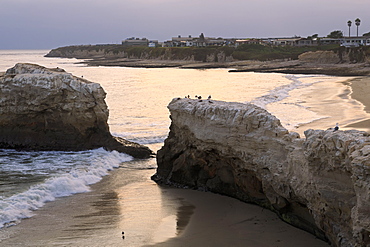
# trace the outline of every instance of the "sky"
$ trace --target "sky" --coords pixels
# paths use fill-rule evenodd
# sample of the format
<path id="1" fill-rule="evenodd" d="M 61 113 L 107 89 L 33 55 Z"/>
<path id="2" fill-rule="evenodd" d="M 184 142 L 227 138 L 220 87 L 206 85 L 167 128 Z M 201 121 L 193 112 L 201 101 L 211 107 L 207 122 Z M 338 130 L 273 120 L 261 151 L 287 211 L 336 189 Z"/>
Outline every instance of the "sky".
<path id="1" fill-rule="evenodd" d="M 222 0 L 0 0 L 0 49 L 49 49 L 71 45 L 106 44 L 117 44 L 130 37 L 147 38 L 151 40 L 165 41 L 179 35 L 196 37 L 203 33 L 207 37 L 244 38 L 289 37 L 297 36 L 306 37 L 317 33 L 321 37 L 328 35 L 332 31 L 341 29 L 347 37 L 348 33 L 347 21 L 352 20 L 351 36 L 356 35 L 355 19 L 360 17 L 359 36 L 370 31 L 370 0 Z"/>

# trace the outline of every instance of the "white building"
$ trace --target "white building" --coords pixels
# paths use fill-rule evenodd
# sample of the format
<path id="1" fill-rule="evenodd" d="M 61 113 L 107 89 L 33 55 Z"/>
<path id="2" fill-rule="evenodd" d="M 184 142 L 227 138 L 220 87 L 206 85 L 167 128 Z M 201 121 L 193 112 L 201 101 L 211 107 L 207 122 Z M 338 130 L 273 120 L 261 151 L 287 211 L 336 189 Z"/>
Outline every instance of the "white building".
<path id="1" fill-rule="evenodd" d="M 342 38 L 340 44 L 342 45 L 340 46 L 351 47 L 368 46 L 370 46 L 370 37 L 366 36 L 362 36 L 360 37 L 346 37 Z"/>

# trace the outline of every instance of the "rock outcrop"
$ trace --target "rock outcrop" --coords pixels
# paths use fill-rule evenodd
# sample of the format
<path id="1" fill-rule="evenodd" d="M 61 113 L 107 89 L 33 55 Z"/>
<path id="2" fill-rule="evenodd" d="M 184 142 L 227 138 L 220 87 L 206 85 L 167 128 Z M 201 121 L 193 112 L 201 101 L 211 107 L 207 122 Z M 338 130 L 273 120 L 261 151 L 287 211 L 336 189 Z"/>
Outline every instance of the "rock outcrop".
<path id="1" fill-rule="evenodd" d="M 299 133 L 289 132 L 283 128 L 279 120 L 263 109 L 251 104 L 231 103 L 215 101 L 184 99 L 172 100 L 168 107 L 172 121 L 169 135 L 157 156 L 158 169 L 153 179 L 159 183 L 163 183 L 210 191 L 234 197 L 246 202 L 252 202 L 275 211 L 282 219 L 289 223 L 312 233 L 318 237 L 328 241 L 334 246 L 370 246 L 370 137 L 366 132 L 354 131 L 310 130 L 305 131 L 306 138 L 300 138 Z"/>
<path id="2" fill-rule="evenodd" d="M 299 61 L 305 62 L 307 63 L 326 64 L 336 64 L 341 62 L 341 60 L 339 56 L 333 51 L 317 51 L 313 52 L 306 52 L 298 56 Z"/>
<path id="3" fill-rule="evenodd" d="M 370 58 L 368 50 L 364 47 L 351 48 L 341 47 L 337 50 L 325 51 L 305 52 L 298 56 L 299 61 L 307 63 L 312 63 L 320 65 L 321 64 L 355 63 L 363 63 L 368 64 Z"/>
<path id="4" fill-rule="evenodd" d="M 184 64 L 200 62 L 210 62 L 219 63 L 230 62 L 234 60 L 231 54 L 232 54 L 233 48 L 228 49 L 227 47 L 209 48 L 189 47 L 185 49 L 173 47 L 160 47 L 154 48 L 142 46 L 140 47 L 132 47 L 114 44 L 106 45 L 85 45 L 61 47 L 52 50 L 44 56 L 49 57 L 60 57 L 84 59 L 88 59 L 90 60 L 85 62 L 92 65 L 97 64 L 109 65 L 113 63 L 123 66 L 146 67 L 145 64 L 149 64 L 148 68 L 154 66 L 153 61 L 160 61 L 163 67 L 167 67 L 180 66 Z"/>
<path id="5" fill-rule="evenodd" d="M 114 137 L 110 133 L 108 123 L 108 110 L 105 100 L 106 93 L 98 83 L 93 83 L 82 78 L 78 78 L 60 68 L 50 69 L 38 65 L 20 63 L 7 70 L 5 74 L 0 75 L 0 148 L 6 148 L 40 150 L 83 150 L 103 147 L 109 150 L 115 150 L 127 153 L 137 158 L 148 158 L 152 153 L 147 147 Z"/>

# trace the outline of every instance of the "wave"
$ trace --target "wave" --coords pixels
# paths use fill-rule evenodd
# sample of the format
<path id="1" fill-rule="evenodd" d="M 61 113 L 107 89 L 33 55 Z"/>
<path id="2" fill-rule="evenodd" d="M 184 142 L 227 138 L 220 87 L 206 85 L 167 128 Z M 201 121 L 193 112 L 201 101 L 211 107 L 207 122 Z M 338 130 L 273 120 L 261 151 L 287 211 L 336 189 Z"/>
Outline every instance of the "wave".
<path id="1" fill-rule="evenodd" d="M 88 192 L 90 190 L 89 185 L 93 184 L 101 180 L 103 176 L 107 175 L 108 171 L 118 167 L 121 163 L 133 160 L 131 156 L 114 151 L 110 152 L 100 148 L 95 150 L 79 152 L 37 152 L 33 155 L 30 151 L 23 155 L 32 155 L 38 156 L 32 162 L 34 167 L 43 167 L 47 162 L 49 165 L 49 171 L 52 175 L 40 183 L 33 185 L 26 190 L 8 197 L 2 197 L 0 203 L 0 228 L 6 227 L 18 224 L 21 219 L 32 217 L 34 215 L 33 211 L 43 206 L 46 202 L 55 200 L 55 198 L 67 196 L 78 193 Z M 25 172 L 27 172 L 28 167 L 24 167 Z M 40 162 L 40 157 L 44 157 L 41 159 L 45 162 Z M 14 153 L 8 157 L 14 157 Z"/>
<path id="2" fill-rule="evenodd" d="M 292 82 L 289 84 L 283 85 L 274 89 L 269 91 L 269 93 L 260 97 L 255 98 L 250 102 L 262 108 L 266 108 L 266 105 L 269 104 L 276 102 L 281 101 L 288 97 L 289 97 L 289 92 L 293 90 L 308 87 L 316 83 L 320 82 L 320 80 L 318 80 L 308 83 L 304 83 L 298 79 L 302 78 L 313 77 L 318 77 L 320 76 L 310 75 L 303 75 L 299 76 L 295 75 L 286 75 L 285 77 Z"/>
<path id="3" fill-rule="evenodd" d="M 163 143 L 164 141 L 167 137 L 167 135 L 163 136 L 159 136 L 147 137 L 134 137 L 130 138 L 130 141 L 136 142 L 143 145 L 152 144 Z"/>
<path id="4" fill-rule="evenodd" d="M 123 138 L 129 141 L 135 142 L 143 145 L 163 143 L 166 138 L 167 138 L 168 134 L 168 133 L 160 135 L 155 135 L 154 133 L 143 132 L 131 133 L 132 132 L 128 133 L 112 133 L 113 136 L 115 136 Z M 154 134 L 154 135 L 151 136 L 150 134 Z"/>
<path id="5" fill-rule="evenodd" d="M 310 110 L 306 107 L 301 104 L 305 103 L 299 99 L 295 99 L 290 101 L 285 100 L 290 97 L 290 92 L 297 89 L 302 89 L 307 88 L 311 86 L 324 80 L 322 75 L 286 75 L 285 78 L 287 78 L 291 83 L 280 86 L 270 90 L 268 94 L 255 98 L 250 102 L 256 105 L 267 110 L 279 118 L 283 126 L 289 130 L 292 130 L 299 125 L 308 123 L 320 119 L 327 117 L 325 116 L 321 116 Z M 305 83 L 300 80 L 302 78 L 313 78 Z"/>

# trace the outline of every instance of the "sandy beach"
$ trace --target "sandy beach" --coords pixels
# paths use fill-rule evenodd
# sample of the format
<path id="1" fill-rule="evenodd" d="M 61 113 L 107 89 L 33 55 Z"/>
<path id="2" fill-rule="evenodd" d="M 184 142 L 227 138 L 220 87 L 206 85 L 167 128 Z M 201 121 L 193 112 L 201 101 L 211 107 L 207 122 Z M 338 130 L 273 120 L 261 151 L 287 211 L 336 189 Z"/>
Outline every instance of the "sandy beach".
<path id="1" fill-rule="evenodd" d="M 308 129 L 324 129 L 333 128 L 338 122 L 341 130 L 348 130 L 353 129 L 370 132 L 370 100 L 367 96 L 370 92 L 370 77 L 342 77 L 339 83 L 334 81 L 338 78 L 333 77 L 332 81 L 326 81 L 318 83 L 312 86 L 301 95 L 302 105 L 319 115 L 322 118 L 312 122 L 297 126 L 293 131 L 298 132 L 304 139 L 304 131 Z M 299 93 L 299 90 L 291 93 Z M 292 96 L 297 98 L 297 95 Z"/>
<path id="2" fill-rule="evenodd" d="M 365 111 L 370 114 L 370 100 L 369 96 L 370 92 L 370 77 L 360 77 L 353 80 L 350 85 L 352 90 L 352 92 L 351 97 L 359 101 L 363 104 L 364 110 Z M 362 130 L 369 132 L 370 132 L 370 119 L 365 119 L 367 120 L 362 120 L 348 125 L 345 127 L 352 128 Z"/>

